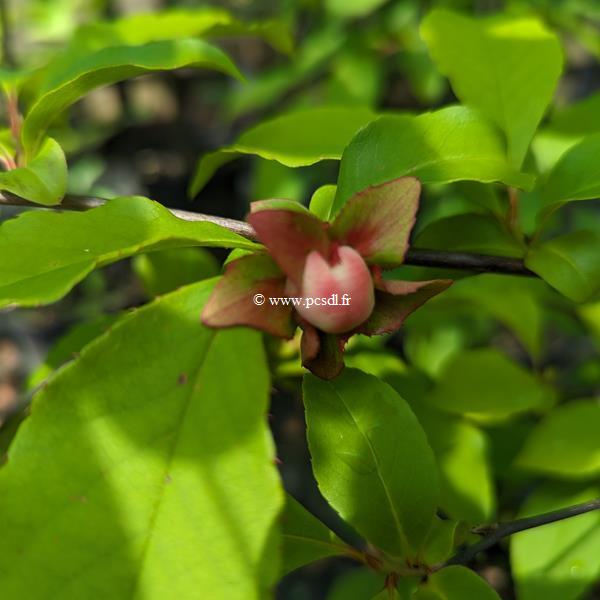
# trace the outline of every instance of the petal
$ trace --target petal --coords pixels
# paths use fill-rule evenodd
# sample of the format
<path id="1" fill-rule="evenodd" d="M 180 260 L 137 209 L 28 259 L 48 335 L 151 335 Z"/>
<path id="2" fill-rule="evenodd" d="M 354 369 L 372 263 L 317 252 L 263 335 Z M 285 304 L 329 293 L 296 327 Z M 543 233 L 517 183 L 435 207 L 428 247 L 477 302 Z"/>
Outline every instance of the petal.
<path id="1" fill-rule="evenodd" d="M 269 256 L 263 252 L 242 257 L 227 264 L 224 274 L 215 287 L 202 313 L 202 321 L 206 326 L 219 328 L 246 325 L 280 337 L 291 338 L 295 329 L 291 306 L 271 305 L 269 299 L 285 296 L 285 276 Z M 264 304 L 258 305 L 254 299 L 260 294 L 264 297 Z"/>
<path id="2" fill-rule="evenodd" d="M 275 261 L 284 272 L 299 288 L 305 261 L 308 254 L 313 250 L 317 250 L 324 256 L 329 256 L 330 248 L 330 243 L 327 231 L 327 225 L 298 204 L 298 209 L 289 209 L 269 208 L 269 206 L 278 206 L 282 202 L 268 201 L 252 203 L 252 211 L 247 219 L 257 232 L 258 239 L 264 244 Z"/>
<path id="3" fill-rule="evenodd" d="M 354 195 L 344 206 L 331 226 L 331 237 L 341 244 L 354 247 L 369 264 L 378 264 L 384 266 L 394 266 L 402 263 L 408 246 L 409 236 L 415 221 L 421 187 L 419 180 L 412 177 L 404 177 L 379 185 L 370 187 Z"/>
<path id="4" fill-rule="evenodd" d="M 412 281 L 391 281 L 379 280 L 376 284 L 376 295 L 375 307 L 369 319 L 355 331 L 369 336 L 392 332 L 400 327 L 406 318 L 414 311 L 431 298 L 447 289 L 454 282 L 450 280 Z"/>
<path id="5" fill-rule="evenodd" d="M 343 356 L 343 350 L 348 336 L 342 336 L 326 333 L 318 330 L 308 323 L 300 319 L 301 325 L 303 332 L 301 342 L 302 365 L 317 376 L 323 379 L 332 379 L 338 375 L 344 367 Z"/>

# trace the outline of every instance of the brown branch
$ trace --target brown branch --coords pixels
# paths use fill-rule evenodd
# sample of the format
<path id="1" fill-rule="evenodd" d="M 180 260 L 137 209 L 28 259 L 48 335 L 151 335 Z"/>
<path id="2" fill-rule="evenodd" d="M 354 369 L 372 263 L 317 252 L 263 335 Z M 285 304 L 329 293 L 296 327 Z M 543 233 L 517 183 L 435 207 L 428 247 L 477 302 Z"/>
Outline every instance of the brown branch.
<path id="1" fill-rule="evenodd" d="M 516 520 L 508 523 L 498 524 L 483 528 L 479 528 L 473 532 L 484 531 L 490 532 L 483 539 L 459 552 L 437 568 L 457 564 L 467 564 L 478 554 L 495 545 L 504 538 L 520 532 L 573 517 L 600 509 L 600 497 L 590 501 L 543 514 Z"/>
<path id="2" fill-rule="evenodd" d="M 416 249 L 412 248 L 407 252 L 404 263 L 408 265 L 438 268 L 463 270 L 535 277 L 534 273 L 526 268 L 522 260 L 514 258 L 436 250 Z M 191 221 L 212 222 L 248 239 L 256 240 L 256 234 L 251 225 L 245 222 L 233 219 L 176 209 L 168 209 L 172 214 L 185 221 Z M 106 201 L 99 198 L 76 196 L 71 195 L 64 198 L 60 206 L 52 207 L 58 210 L 62 209 L 82 211 L 102 206 Z M 0 194 L 0 205 L 25 206 L 39 208 L 45 208 L 11 194 L 6 193 Z"/>

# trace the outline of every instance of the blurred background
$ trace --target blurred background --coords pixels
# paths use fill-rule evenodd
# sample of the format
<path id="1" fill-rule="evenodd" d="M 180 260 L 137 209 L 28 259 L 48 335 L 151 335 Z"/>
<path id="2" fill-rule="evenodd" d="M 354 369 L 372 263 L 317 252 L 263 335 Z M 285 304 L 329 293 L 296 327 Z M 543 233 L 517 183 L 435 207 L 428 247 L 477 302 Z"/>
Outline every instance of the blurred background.
<path id="1" fill-rule="evenodd" d="M 68 153 L 70 194 L 104 197 L 139 194 L 173 207 L 243 219 L 251 200 L 280 196 L 306 203 L 318 186 L 336 183 L 338 162 L 328 161 L 295 170 L 257 157 L 236 160 L 219 169 L 193 202 L 186 193 L 199 156 L 230 143 L 253 124 L 291 110 L 328 105 L 360 106 L 380 111 L 421 112 L 457 101 L 444 77 L 437 71 L 417 30 L 422 17 L 433 6 L 448 6 L 477 16 L 498 12 L 537 16 L 561 35 L 567 65 L 552 109 L 534 143 L 531 161 L 550 160 L 578 136 L 600 129 L 600 6 L 597 0 L 468 1 L 366 0 L 234 0 L 201 3 L 229 10 L 243 21 L 276 19 L 289 27 L 296 44 L 291 56 L 254 37 L 217 38 L 248 79 L 244 84 L 210 70 L 188 70 L 150 75 L 92 92 L 56 122 L 51 133 Z M 419 413 L 420 400 L 436 385 L 436 378 L 462 352 L 484 348 L 503 353 L 553 387 L 557 401 L 594 397 L 600 393 L 600 309 L 597 304 L 581 308 L 571 304 L 537 280 L 489 276 L 465 280 L 412 317 L 402 331 L 391 339 L 356 340 L 349 350 L 349 363 L 381 376 L 394 385 Z M 0 312 L 0 460 L 35 387 L 128 309 L 186 283 L 217 274 L 225 254 L 189 248 L 143 255 L 94 272 L 61 302 L 39 309 Z M 537 419 L 530 413 L 480 422 L 457 421 L 455 428 L 441 428 L 434 413 L 422 416 L 437 433 L 437 452 L 449 465 L 446 477 L 453 517 L 477 523 L 513 517 L 535 488 L 548 483 L 512 468 L 512 462 Z M 148 0 L 1 0 L 3 66 L 33 69 L 61 53 L 82 25 L 142 12 L 200 6 L 199 2 Z M 299 390 L 297 342 L 268 344 L 276 375 L 271 420 L 287 490 L 328 523 L 337 521 L 318 493 L 310 469 Z M 320 562 L 286 576 L 277 594 L 285 600 L 368 598 L 382 586 L 378 576 L 339 558 Z M 427 188 L 416 231 L 454 215 L 479 212 L 475 196 L 502 193 L 492 187 L 466 183 Z M 475 567 L 506 599 L 515 598 L 506 544 L 480 557 Z M 598 203 L 573 203 L 556 217 L 549 232 L 600 227 Z M 0 221 L 14 216 L 24 209 L 1 207 Z M 420 269 L 402 268 L 401 275 L 421 277 Z M 524 201 L 523 229 L 532 224 Z M 599 587 L 581 597 L 600 600 Z M 448 274 L 428 269 L 427 278 Z M 566 107 L 583 100 L 575 114 Z"/>

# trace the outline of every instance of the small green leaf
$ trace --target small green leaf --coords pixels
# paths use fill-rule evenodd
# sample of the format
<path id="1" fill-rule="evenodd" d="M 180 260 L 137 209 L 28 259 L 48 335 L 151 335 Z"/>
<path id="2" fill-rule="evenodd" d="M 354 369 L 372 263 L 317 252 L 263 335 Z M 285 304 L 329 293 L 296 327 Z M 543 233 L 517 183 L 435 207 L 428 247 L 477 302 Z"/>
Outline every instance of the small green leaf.
<path id="1" fill-rule="evenodd" d="M 356 528 L 366 539 L 390 554 L 416 557 L 428 533 L 435 511 L 438 495 L 436 470 L 433 455 L 422 429 L 406 403 L 392 388 L 375 377 L 347 367 L 337 378 L 326 382 L 310 374 L 304 377 L 304 397 L 308 430 L 308 440 L 315 475 L 324 496 L 346 521 Z"/>
<path id="2" fill-rule="evenodd" d="M 415 600 L 500 600 L 498 594 L 478 575 L 469 569 L 461 566 L 451 566 L 440 570 L 429 576 L 426 582 L 422 584 L 412 597 Z"/>
<path id="3" fill-rule="evenodd" d="M 57 213 L 30 211 L 0 225 L 0 256 L 4 257 L 0 264 L 0 307 L 10 305 L 33 306 L 56 301 L 67 293 L 93 269 L 141 252 L 169 247 L 202 246 L 255 249 L 259 246 L 211 222 L 188 222 L 178 219 L 160 204 L 141 197 L 114 198 L 103 206 L 81 213 Z"/>
<path id="4" fill-rule="evenodd" d="M 569 233 L 535 245 L 531 248 L 525 258 L 525 265 L 565 296 L 576 302 L 583 302 L 594 298 L 600 289 L 600 235 L 590 231 L 580 231 Z"/>
<path id="5" fill-rule="evenodd" d="M 600 402 L 593 400 L 580 400 L 566 404 L 552 411 L 531 433 L 516 462 L 518 467 L 561 478 L 574 479 L 590 477 L 600 474 L 600 448 L 599 444 L 600 422 Z"/>
<path id="6" fill-rule="evenodd" d="M 600 153 L 600 133 L 595 133 L 584 138 L 579 142 L 568 149 L 560 158 L 548 176 L 541 189 L 543 204 L 539 219 L 543 219 L 564 204 L 573 200 L 581 200 L 596 199 L 600 197 L 600 173 L 598 169 L 598 157 Z"/>
<path id="7" fill-rule="evenodd" d="M 132 264 L 134 271 L 139 278 L 146 294 L 151 297 L 167 293 L 176 289 L 181 286 L 218 275 L 220 271 L 220 265 L 214 256 L 201 248 L 174 248 L 139 255 L 135 257 Z"/>
<path id="8" fill-rule="evenodd" d="M 501 222 L 491 216 L 476 214 L 460 214 L 437 220 L 426 226 L 417 236 L 414 242 L 415 247 L 433 250 L 437 249 L 449 251 L 474 253 L 512 257 L 523 257 L 525 253 L 525 247 L 508 230 Z"/>
<path id="9" fill-rule="evenodd" d="M 444 365 L 435 388 L 427 397 L 428 402 L 440 410 L 456 414 L 466 415 L 486 421 L 502 420 L 521 412 L 545 408 L 553 399 L 553 395 L 548 387 L 519 365 L 497 350 L 490 348 L 463 352 L 454 356 Z"/>
<path id="10" fill-rule="evenodd" d="M 2 516 L 1 555 L 13 557 L 0 563 L 3 598 L 31 598 L 134 597 L 156 599 L 168 597 L 243 600 L 263 598 L 274 584 L 279 568 L 277 518 L 283 502 L 265 415 L 271 383 L 259 333 L 238 329 L 218 333 L 200 326 L 198 317 L 215 281 L 192 285 L 133 312 L 83 350 L 79 358 L 60 371 L 34 399 L 32 411 L 10 447 L 8 461 L 0 471 L 0 512 Z"/>
<path id="11" fill-rule="evenodd" d="M 356 132 L 374 118 L 375 114 L 368 108 L 321 107 L 292 112 L 262 123 L 243 133 L 234 144 L 204 156 L 199 160 L 189 191 L 190 195 L 195 197 L 219 167 L 242 155 L 255 155 L 268 160 L 273 160 L 290 167 L 307 166 L 326 159 L 339 160 L 345 147 Z M 328 135 L 322 135 L 325 130 Z"/>
<path id="12" fill-rule="evenodd" d="M 563 58 L 559 39 L 538 20 L 531 18 L 511 18 L 494 16 L 486 19 L 475 19 L 444 9 L 437 9 L 429 13 L 422 23 L 421 33 L 441 71 L 449 77 L 454 91 L 461 101 L 479 109 L 496 123 L 507 135 L 510 160 L 515 168 L 520 167 L 536 129 L 552 98 L 562 70 Z"/>
<path id="13" fill-rule="evenodd" d="M 519 600 L 580 600 L 600 575 L 600 510 L 581 515 L 519 533 L 511 537 L 511 564 Z M 521 511 L 520 517 L 527 517 L 563 508 L 588 501 L 600 495 L 600 488 L 596 486 L 578 491 L 561 486 L 549 485 L 536 489 Z"/>
<path id="14" fill-rule="evenodd" d="M 287 495 L 284 511 L 281 517 L 281 528 L 283 545 L 282 550 L 282 567 L 281 572 L 282 576 L 302 566 L 326 557 L 346 554 L 347 546 L 319 520 L 311 514 L 298 502 L 292 497 Z"/>
<path id="15" fill-rule="evenodd" d="M 64 196 L 67 188 L 67 165 L 64 153 L 59 144 L 53 138 L 47 138 L 41 146 L 39 151 L 26 166 L 21 167 L 0 173 L 0 190 L 7 191 L 29 201 L 48 206 L 59 204 Z"/>
<path id="16" fill-rule="evenodd" d="M 184 39 L 151 42 L 142 46 L 120 46 L 104 48 L 88 55 L 77 56 L 54 77 L 45 82 L 45 86 L 24 119 L 22 134 L 23 143 L 28 153 L 34 153 L 51 122 L 63 111 L 90 91 L 95 88 L 154 71 L 169 70 L 185 67 L 205 67 L 215 69 L 236 77 L 241 77 L 238 70 L 228 57 L 218 48 L 202 40 Z"/>
<path id="17" fill-rule="evenodd" d="M 455 547 L 455 543 L 456 535 L 460 525 L 459 521 L 447 520 L 443 520 L 437 517 L 434 520 L 425 544 L 424 560 L 426 564 L 431 565 L 441 564 L 450 557 Z"/>
<path id="18" fill-rule="evenodd" d="M 320 219 L 326 221 L 329 217 L 336 193 L 336 185 L 323 185 L 315 191 L 311 198 L 309 206 L 310 211 Z"/>
<path id="19" fill-rule="evenodd" d="M 380 117 L 358 132 L 344 151 L 342 158 L 336 198 L 332 212 L 336 213 L 351 196 L 371 185 L 378 184 L 407 175 L 415 176 L 425 183 L 444 183 L 462 180 L 472 180 L 484 182 L 500 181 L 509 185 L 529 189 L 533 183 L 533 176 L 519 172 L 507 163 L 503 138 L 492 123 L 470 108 L 459 106 L 453 106 L 416 116 L 406 115 L 388 115 Z"/>

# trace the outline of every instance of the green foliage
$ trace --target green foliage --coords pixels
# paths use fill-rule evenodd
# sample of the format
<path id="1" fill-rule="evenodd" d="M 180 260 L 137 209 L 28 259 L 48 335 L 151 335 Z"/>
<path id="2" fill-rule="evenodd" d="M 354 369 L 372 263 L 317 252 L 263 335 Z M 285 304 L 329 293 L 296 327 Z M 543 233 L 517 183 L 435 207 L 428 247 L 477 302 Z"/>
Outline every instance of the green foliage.
<path id="1" fill-rule="evenodd" d="M 600 132 L 586 137 L 566 151 L 560 158 L 549 174 L 541 189 L 543 201 L 543 209 L 542 216 L 546 216 L 568 201 L 595 199 L 600 196 L 600 176 L 596 167 L 597 158 L 600 151 Z"/>
<path id="2" fill-rule="evenodd" d="M 144 251 L 176 246 L 216 246 L 254 249 L 257 245 L 212 223 L 204 222 L 187 222 L 177 219 L 158 203 L 140 197 L 114 198 L 104 206 L 83 213 L 55 214 L 44 212 L 29 212 L 0 226 L 0 254 L 8 258 L 0 264 L 0 306 L 12 305 L 33 306 L 58 300 L 95 268 Z"/>
<path id="3" fill-rule="evenodd" d="M 135 256 L 133 262 L 133 268 L 140 280 L 145 293 L 151 298 L 174 290 L 181 286 L 218 275 L 220 270 L 219 263 L 210 253 L 199 248 L 174 248 Z"/>
<path id="4" fill-rule="evenodd" d="M 413 600 L 464 600 L 471 598 L 481 600 L 499 600 L 497 593 L 480 577 L 465 567 L 459 566 L 451 566 L 435 573 L 429 577 L 426 583 L 422 584 L 413 596 Z"/>
<path id="5" fill-rule="evenodd" d="M 325 557 L 345 554 L 347 550 L 346 545 L 322 523 L 312 515 L 298 502 L 292 497 L 287 495 L 285 507 L 281 517 L 282 553 L 282 559 L 281 576 L 301 566 Z"/>
<path id="6" fill-rule="evenodd" d="M 265 416 L 269 379 L 259 335 L 239 330 L 219 333 L 200 327 L 197 317 L 213 285 L 209 282 L 187 287 L 137 311 L 85 349 L 79 358 L 58 374 L 35 399 L 32 413 L 11 447 L 7 464 L 0 470 L 0 511 L 3 515 L 2 554 L 13 558 L 0 566 L 3 596 L 8 598 L 76 597 L 87 594 L 122 597 L 133 593 L 156 599 L 172 592 L 186 598 L 201 593 L 216 598 L 259 598 L 272 584 L 277 573 L 275 522 L 282 500 L 273 461 L 273 446 L 266 434 Z M 244 352 L 246 360 L 236 365 L 235 350 Z"/>
<path id="7" fill-rule="evenodd" d="M 600 449 L 598 445 L 598 433 L 600 429 L 600 404 L 594 400 L 582 400 L 562 405 L 551 413 L 533 430 L 517 460 L 517 465 L 528 470 L 564 478 L 575 479 L 590 477 L 600 474 Z"/>
<path id="8" fill-rule="evenodd" d="M 520 600 L 574 600 L 583 597 L 584 593 L 600 575 L 600 512 L 597 511 L 520 533 L 514 536 L 511 541 L 511 563 Z M 553 485 L 544 486 L 535 491 L 526 502 L 521 512 L 522 517 L 538 514 L 580 503 L 600 495 L 600 488 L 596 486 L 578 490 Z"/>
<path id="9" fill-rule="evenodd" d="M 55 205 L 60 203 L 67 189 L 67 166 L 64 153 L 59 144 L 53 138 L 47 138 L 31 161 L 27 165 L 0 173 L 0 190 L 5 190 L 29 201 L 48 206 Z"/>
<path id="10" fill-rule="evenodd" d="M 339 160 L 345 147 L 357 130 L 374 118 L 374 113 L 366 108 L 325 107 L 316 109 L 296 111 L 262 123 L 242 134 L 233 145 L 206 155 L 200 159 L 190 186 L 190 195 L 195 196 L 212 176 L 219 167 L 230 162 L 241 155 L 250 154 L 269 160 L 273 160 L 290 167 L 297 167 L 309 165 L 328 159 Z M 326 129 L 327 136 L 320 135 Z"/>
<path id="11" fill-rule="evenodd" d="M 577 302 L 583 302 L 594 298 L 600 290 L 600 262 L 598 258 L 600 254 L 600 235 L 591 231 L 580 231 L 566 234 L 542 243 L 532 246 L 525 258 L 526 266 L 567 297 Z"/>
<path id="12" fill-rule="evenodd" d="M 426 399 L 430 404 L 443 411 L 455 414 L 465 414 L 484 422 L 502 420 L 522 411 L 541 410 L 549 406 L 553 398 L 551 389 L 523 368 L 495 349 L 480 349 L 463 352 L 455 356 L 444 365 L 436 386 Z"/>
<path id="13" fill-rule="evenodd" d="M 510 166 L 505 157 L 504 143 L 495 127 L 476 112 L 466 107 L 454 106 L 416 116 L 400 115 L 382 116 L 357 133 L 343 153 L 336 197 L 333 208 L 334 214 L 355 193 L 370 185 L 377 184 L 406 175 L 418 177 L 423 183 L 444 183 L 462 180 L 472 180 L 486 182 L 499 181 L 518 187 L 529 188 L 533 181 L 532 176 L 520 173 Z"/>
<path id="14" fill-rule="evenodd" d="M 433 456 L 420 425 L 402 398 L 388 386 L 376 378 L 356 370 L 346 369 L 339 377 L 331 381 L 324 381 L 307 374 L 304 379 L 304 399 L 306 407 L 307 432 L 313 467 L 321 492 L 336 510 L 367 539 L 392 555 L 410 557 L 417 556 L 431 526 L 438 494 L 437 477 Z M 405 487 L 405 481 L 411 481 L 410 490 Z"/>
<path id="15" fill-rule="evenodd" d="M 165 40 L 153 42 L 140 46 L 127 46 L 107 47 L 81 57 L 76 57 L 58 73 L 45 81 L 37 99 L 27 114 L 23 124 L 22 136 L 24 145 L 30 155 L 35 153 L 47 128 L 58 115 L 92 89 L 150 72 L 175 69 L 186 67 L 206 67 L 218 70 L 236 77 L 241 77 L 240 73 L 228 57 L 218 48 L 202 40 L 184 39 L 182 40 Z"/>
<path id="16" fill-rule="evenodd" d="M 517 169 L 521 166 L 531 140 L 540 121 L 551 100 L 562 69 L 562 54 L 558 37 L 546 29 L 539 20 L 528 18 L 516 19 L 496 16 L 477 20 L 443 9 L 431 11 L 422 23 L 421 32 L 442 72 L 448 76 L 456 94 L 462 102 L 478 108 L 495 122 L 507 135 L 510 160 Z"/>

